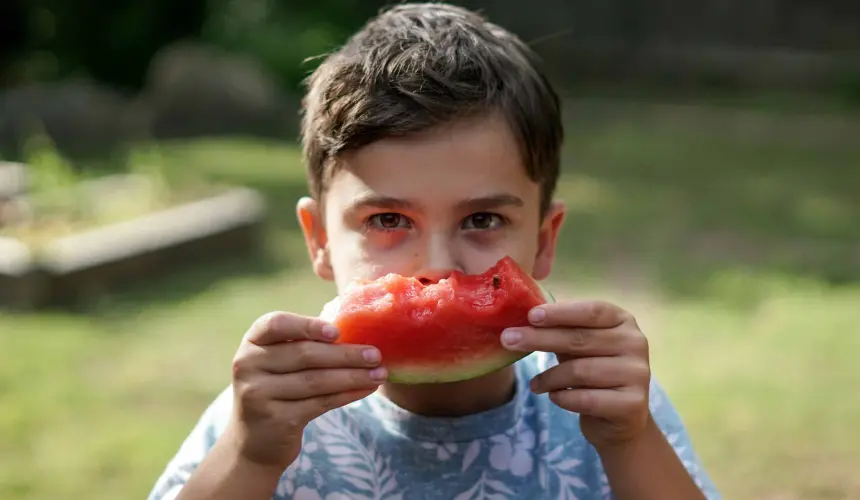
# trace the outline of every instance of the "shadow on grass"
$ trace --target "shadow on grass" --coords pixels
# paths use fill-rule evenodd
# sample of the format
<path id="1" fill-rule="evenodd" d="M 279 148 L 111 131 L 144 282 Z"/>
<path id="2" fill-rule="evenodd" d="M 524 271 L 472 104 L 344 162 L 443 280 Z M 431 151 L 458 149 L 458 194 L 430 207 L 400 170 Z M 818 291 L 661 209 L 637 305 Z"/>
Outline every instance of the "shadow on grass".
<path id="1" fill-rule="evenodd" d="M 640 276 L 671 294 L 686 296 L 709 293 L 720 276 L 771 273 L 838 285 L 860 282 L 860 141 L 860 117 L 808 115 L 688 106 L 586 101 L 572 103 L 564 172 L 558 196 L 567 202 L 570 212 L 560 243 L 561 266 L 599 276 L 610 276 L 617 283 Z"/>
<path id="2" fill-rule="evenodd" d="M 180 303 L 185 302 L 225 281 L 270 276 L 290 266 L 284 260 L 262 255 L 254 257 L 231 257 L 209 263 L 203 263 L 180 270 L 129 283 L 116 289 L 111 293 L 80 304 L 75 311 L 91 314 L 110 314 L 111 309 L 124 309 L 129 306 L 138 305 L 156 306 L 161 304 Z"/>

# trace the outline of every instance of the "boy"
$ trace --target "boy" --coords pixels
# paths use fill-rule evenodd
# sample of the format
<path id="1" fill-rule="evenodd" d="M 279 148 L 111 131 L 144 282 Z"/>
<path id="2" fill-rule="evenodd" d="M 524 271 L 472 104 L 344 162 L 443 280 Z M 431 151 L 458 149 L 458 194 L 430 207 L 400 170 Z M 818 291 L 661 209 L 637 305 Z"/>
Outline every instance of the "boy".
<path id="1" fill-rule="evenodd" d="M 322 319 L 280 312 L 263 316 L 246 332 L 233 363 L 233 385 L 212 404 L 155 486 L 151 500 L 288 499 L 634 499 L 689 500 L 720 497 L 705 473 L 699 468 L 682 423 L 659 386 L 650 379 L 647 343 L 631 315 L 611 304 L 584 301 L 541 306 L 530 312 L 531 327 L 507 330 L 500 340 L 506 349 L 535 353 L 512 366 L 473 380 L 441 385 L 405 386 L 385 382 L 384 361 L 373 347 L 333 344 L 338 332 Z M 311 75 L 302 129 L 312 197 L 300 200 L 297 210 L 315 273 L 342 289 L 355 278 L 375 278 L 390 272 L 414 276 L 427 283 L 443 279 L 454 269 L 477 274 L 509 254 L 538 280 L 549 276 L 565 208 L 552 198 L 558 176 L 562 129 L 558 98 L 536 66 L 534 56 L 518 38 L 464 9 L 440 4 L 404 4 L 379 15 Z"/>

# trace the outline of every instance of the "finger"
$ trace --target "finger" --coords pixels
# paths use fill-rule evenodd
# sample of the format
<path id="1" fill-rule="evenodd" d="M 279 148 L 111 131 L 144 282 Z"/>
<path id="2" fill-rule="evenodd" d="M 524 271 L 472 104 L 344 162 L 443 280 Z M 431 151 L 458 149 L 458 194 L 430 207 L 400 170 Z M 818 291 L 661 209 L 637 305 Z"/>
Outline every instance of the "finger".
<path id="1" fill-rule="evenodd" d="M 607 419 L 615 419 L 622 418 L 640 409 L 643 404 L 647 404 L 647 393 L 637 390 L 603 389 L 566 389 L 549 393 L 550 400 L 561 408 L 584 415 Z"/>
<path id="2" fill-rule="evenodd" d="M 541 305 L 532 309 L 529 314 L 529 320 L 533 325 L 542 327 L 555 326 L 582 327 L 587 328 L 610 328 L 617 327 L 633 318 L 630 314 L 616 305 L 602 301 L 581 301 L 579 302 L 566 302 Z"/>
<path id="3" fill-rule="evenodd" d="M 246 339 L 250 342 L 257 345 L 269 345 L 277 343 L 299 340 L 314 340 L 324 342 L 330 342 L 337 338 L 337 329 L 332 325 L 318 318 L 298 315 L 284 312 L 270 312 L 257 319 L 246 334 Z"/>
<path id="4" fill-rule="evenodd" d="M 361 389 L 320 396 L 290 403 L 298 414 L 302 416 L 304 421 L 307 422 L 317 418 L 328 411 L 345 406 L 373 394 L 378 389 L 375 387 L 368 389 Z"/>
<path id="5" fill-rule="evenodd" d="M 622 353 L 626 344 L 625 339 L 627 334 L 619 329 L 608 329 L 604 330 L 579 328 L 550 328 L 519 327 L 507 329 L 502 333 L 501 340 L 503 346 L 511 351 L 526 352 L 540 351 L 577 356 L 614 356 Z"/>
<path id="6" fill-rule="evenodd" d="M 570 388 L 595 388 L 604 389 L 646 385 L 650 378 L 650 370 L 646 362 L 634 358 L 618 357 L 596 357 L 594 358 L 577 358 L 558 364 L 533 378 L 530 385 L 531 390 L 537 394 L 562 390 Z"/>
<path id="7" fill-rule="evenodd" d="M 250 356 L 257 359 L 251 362 L 261 371 L 276 374 L 282 374 L 311 369 L 332 368 L 364 368 L 377 366 L 381 360 L 380 350 L 372 346 L 349 344 L 334 344 L 309 341 L 307 342 L 290 342 L 260 347 Z"/>
<path id="8" fill-rule="evenodd" d="M 387 377 L 387 372 L 383 366 L 372 369 L 326 369 L 308 370 L 282 375 L 269 375 L 270 380 L 266 381 L 266 390 L 270 398 L 275 400 L 290 401 L 300 400 L 350 391 L 375 388 L 384 382 Z"/>

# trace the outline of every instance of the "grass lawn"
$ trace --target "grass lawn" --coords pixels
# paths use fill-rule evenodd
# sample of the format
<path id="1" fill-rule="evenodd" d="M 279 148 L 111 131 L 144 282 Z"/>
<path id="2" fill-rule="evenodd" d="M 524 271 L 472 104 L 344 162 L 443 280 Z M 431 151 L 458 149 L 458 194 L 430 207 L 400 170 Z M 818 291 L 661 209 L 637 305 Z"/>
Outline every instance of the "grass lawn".
<path id="1" fill-rule="evenodd" d="M 654 369 L 684 416 L 702 459 L 728 499 L 816 500 L 860 498 L 860 373 L 856 363 L 860 350 L 860 117 L 800 115 L 688 106 L 583 101 L 572 103 L 565 176 L 559 192 L 572 211 L 563 237 L 558 273 L 549 285 L 560 297 L 607 297 L 634 311 L 652 342 Z M 257 315 L 276 308 L 314 314 L 334 290 L 311 277 L 293 215 L 295 201 L 306 189 L 296 149 L 288 145 L 226 140 L 167 145 L 164 158 L 169 168 L 190 169 L 262 189 L 272 203 L 268 262 L 234 262 L 190 271 L 100 301 L 81 313 L 0 314 L 0 497 L 26 500 L 143 498 L 203 409 L 229 380 L 229 362 L 243 332 Z"/>

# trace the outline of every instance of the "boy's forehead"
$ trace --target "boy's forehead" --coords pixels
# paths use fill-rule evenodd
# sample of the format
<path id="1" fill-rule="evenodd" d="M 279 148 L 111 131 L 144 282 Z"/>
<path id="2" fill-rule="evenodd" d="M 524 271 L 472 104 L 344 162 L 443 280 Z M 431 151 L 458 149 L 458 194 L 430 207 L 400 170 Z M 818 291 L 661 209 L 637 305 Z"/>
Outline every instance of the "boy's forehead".
<path id="1" fill-rule="evenodd" d="M 475 172 L 481 170 L 467 168 L 459 169 L 446 166 L 431 170 L 421 170 L 417 167 L 405 165 L 395 169 L 365 169 L 341 168 L 333 177 L 326 197 L 327 203 L 340 212 L 369 208 L 397 210 L 488 210 L 504 207 L 524 207 L 539 202 L 539 185 L 518 171 L 513 175 L 485 175 Z"/>
<path id="2" fill-rule="evenodd" d="M 483 180 L 489 182 L 494 178 L 512 178 L 517 181 L 528 176 L 519 146 L 506 123 L 501 119 L 488 118 L 465 120 L 434 129 L 401 137 L 392 137 L 381 139 L 357 149 L 347 152 L 338 159 L 339 169 L 369 181 L 400 183 L 404 181 L 413 185 L 419 181 L 429 182 L 438 180 L 454 183 L 466 183 L 470 181 Z"/>
<path id="3" fill-rule="evenodd" d="M 347 152 L 340 157 L 328 187 L 329 199 L 341 209 L 347 209 L 362 200 L 374 200 L 378 206 L 404 204 L 431 206 L 447 206 L 462 205 L 466 200 L 491 199 L 525 205 L 532 202 L 532 198 L 539 197 L 539 186 L 529 178 L 517 144 L 506 122 L 495 117 L 464 120 L 428 131 L 403 137 L 381 139 L 359 149 Z"/>

